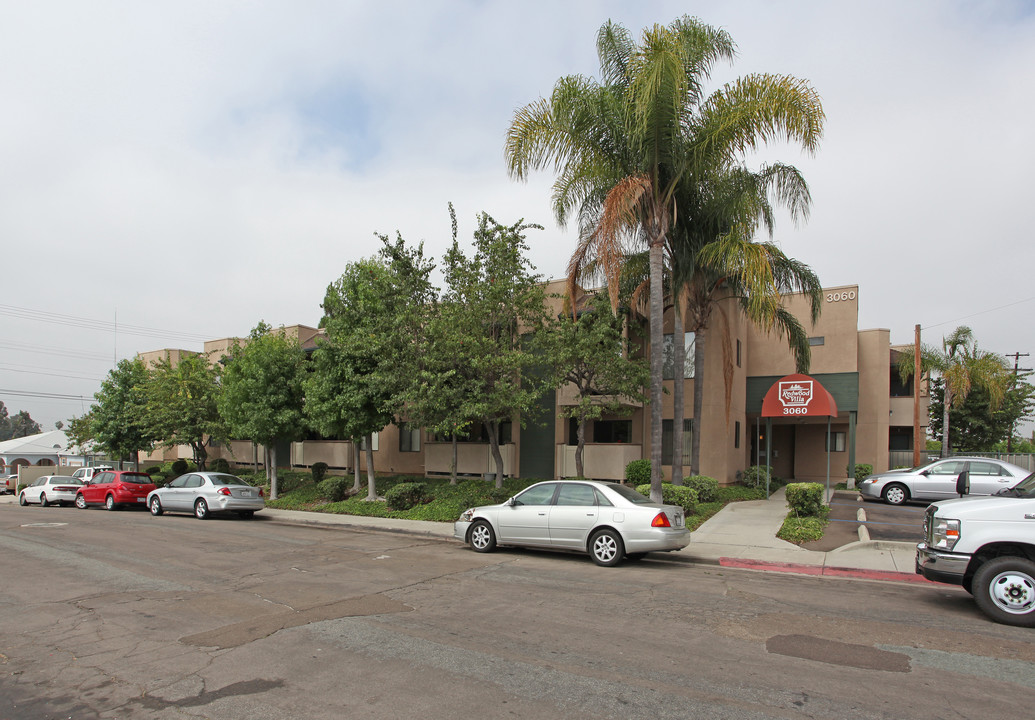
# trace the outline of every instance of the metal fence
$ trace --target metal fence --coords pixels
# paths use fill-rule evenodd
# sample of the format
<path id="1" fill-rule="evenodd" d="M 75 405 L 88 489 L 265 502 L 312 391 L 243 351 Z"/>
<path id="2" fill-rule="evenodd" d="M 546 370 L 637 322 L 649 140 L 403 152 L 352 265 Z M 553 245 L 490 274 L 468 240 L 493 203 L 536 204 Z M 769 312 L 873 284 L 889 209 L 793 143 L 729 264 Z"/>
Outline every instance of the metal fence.
<path id="1" fill-rule="evenodd" d="M 975 453 L 953 453 L 953 455 L 963 455 L 969 457 L 981 457 L 1002 460 L 1017 465 L 1030 471 L 1035 471 L 1035 455 L 1028 453 Z M 891 451 L 889 457 L 889 468 L 913 467 L 913 451 Z M 933 461 L 940 458 L 940 453 L 936 452 L 921 453 L 921 463 Z"/>

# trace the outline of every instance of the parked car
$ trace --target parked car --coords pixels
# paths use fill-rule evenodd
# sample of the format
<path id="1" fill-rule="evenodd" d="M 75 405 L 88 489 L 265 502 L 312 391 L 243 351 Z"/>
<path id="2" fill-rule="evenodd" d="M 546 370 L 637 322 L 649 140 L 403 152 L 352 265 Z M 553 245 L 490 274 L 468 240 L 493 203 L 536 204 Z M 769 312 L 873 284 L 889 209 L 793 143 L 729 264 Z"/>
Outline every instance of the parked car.
<path id="1" fill-rule="evenodd" d="M 618 564 L 623 558 L 640 559 L 646 552 L 679 550 L 690 543 L 690 532 L 685 525 L 683 508 L 677 506 L 658 504 L 630 488 L 615 483 L 588 481 L 546 481 L 529 487 L 503 504 L 470 508 L 464 512 L 454 526 L 454 536 L 479 552 L 490 552 L 500 545 L 508 545 L 587 552 L 598 565 L 611 566 Z"/>
<path id="2" fill-rule="evenodd" d="M 103 471 L 114 470 L 111 466 L 102 465 L 100 466 L 92 466 L 79 468 L 73 473 L 73 477 L 78 478 L 83 481 L 92 480 L 95 475 Z"/>
<path id="3" fill-rule="evenodd" d="M 871 475 L 863 479 L 858 488 L 864 500 L 874 500 L 881 499 L 892 505 L 900 505 L 909 500 L 937 501 L 956 497 L 956 480 L 963 471 L 969 472 L 971 495 L 992 495 L 999 491 L 1013 487 L 1028 475 L 1030 471 L 1008 462 L 990 458 L 952 457 L 931 462 L 909 469 L 900 469 Z"/>
<path id="4" fill-rule="evenodd" d="M 75 477 L 54 475 L 56 476 L 41 476 L 19 493 L 19 504 L 23 506 L 30 504 L 39 504 L 45 507 L 52 504 L 67 505 L 73 504 L 82 485 L 82 481 Z"/>
<path id="5" fill-rule="evenodd" d="M 18 474 L 11 474 L 0 476 L 0 495 L 5 494 L 12 494 L 17 490 Z"/>
<path id="6" fill-rule="evenodd" d="M 153 516 L 161 516 L 165 511 L 193 513 L 198 519 L 206 519 L 213 513 L 233 512 L 243 518 L 249 518 L 265 507 L 263 491 L 230 474 L 217 472 L 202 471 L 189 473 L 177 477 L 164 487 L 152 490 L 147 497 L 147 505 Z"/>
<path id="7" fill-rule="evenodd" d="M 115 510 L 122 506 L 137 506 L 144 507 L 148 493 L 155 489 L 155 485 L 148 473 L 129 471 L 104 470 L 93 475 L 92 479 L 83 481 L 83 486 L 75 496 L 75 505 L 81 509 L 93 505 L 103 504 L 106 509 Z"/>
<path id="8" fill-rule="evenodd" d="M 968 497 L 937 502 L 928 507 L 924 516 L 924 541 L 917 546 L 915 571 L 932 581 L 959 585 L 972 594 L 979 608 L 996 622 L 1028 628 L 1035 627 L 1035 497 L 1035 472 L 1016 485 L 989 498 L 972 499 Z M 966 475 L 960 481 L 959 494 L 966 494 Z"/>

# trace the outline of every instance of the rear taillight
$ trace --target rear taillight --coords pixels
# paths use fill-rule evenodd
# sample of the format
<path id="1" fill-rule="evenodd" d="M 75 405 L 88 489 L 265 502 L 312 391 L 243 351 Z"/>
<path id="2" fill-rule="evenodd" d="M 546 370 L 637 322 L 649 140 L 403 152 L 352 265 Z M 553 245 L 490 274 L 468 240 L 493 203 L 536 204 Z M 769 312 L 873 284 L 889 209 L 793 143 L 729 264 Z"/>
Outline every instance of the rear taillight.
<path id="1" fill-rule="evenodd" d="M 231 492 L 230 489 L 224 486 L 218 489 L 218 493 L 225 496 L 231 496 Z"/>
<path id="2" fill-rule="evenodd" d="M 652 521 L 651 526 L 654 527 L 659 527 L 666 528 L 671 527 L 670 521 L 667 516 L 664 512 L 659 512 Z"/>
<path id="3" fill-rule="evenodd" d="M 259 497 L 264 497 L 264 493 L 262 488 L 260 488 L 259 487 L 258 492 Z"/>

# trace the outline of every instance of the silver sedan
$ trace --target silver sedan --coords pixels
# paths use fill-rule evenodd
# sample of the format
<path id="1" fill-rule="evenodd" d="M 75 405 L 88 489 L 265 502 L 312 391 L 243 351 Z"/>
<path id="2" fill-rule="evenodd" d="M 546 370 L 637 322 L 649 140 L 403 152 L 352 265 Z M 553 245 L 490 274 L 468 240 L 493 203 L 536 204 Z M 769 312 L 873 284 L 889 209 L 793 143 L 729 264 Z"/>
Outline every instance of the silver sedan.
<path id="1" fill-rule="evenodd" d="M 550 481 L 532 485 L 503 504 L 471 508 L 464 512 L 454 526 L 454 536 L 479 552 L 490 552 L 500 545 L 579 551 L 588 553 L 599 566 L 617 565 L 623 558 L 638 559 L 648 552 L 679 550 L 690 543 L 690 532 L 685 525 L 683 509 L 678 506 L 658 504 L 628 487 L 613 483 L 589 481 Z"/>
<path id="2" fill-rule="evenodd" d="M 148 494 L 146 501 L 152 515 L 158 516 L 167 511 L 193 513 L 198 519 L 206 519 L 213 513 L 231 512 L 248 519 L 257 511 L 264 509 L 265 505 L 262 489 L 252 486 L 236 476 L 224 473 L 201 471 L 178 476 L 166 486 L 154 490 Z"/>
<path id="3" fill-rule="evenodd" d="M 950 457 L 909 469 L 894 470 L 868 476 L 858 485 L 863 499 L 881 499 L 890 504 L 899 505 L 909 500 L 937 501 L 956 497 L 956 481 L 962 471 L 969 471 L 970 495 L 991 495 L 1014 486 L 1026 477 L 1030 471 L 1007 462 L 989 458 L 967 457 Z"/>

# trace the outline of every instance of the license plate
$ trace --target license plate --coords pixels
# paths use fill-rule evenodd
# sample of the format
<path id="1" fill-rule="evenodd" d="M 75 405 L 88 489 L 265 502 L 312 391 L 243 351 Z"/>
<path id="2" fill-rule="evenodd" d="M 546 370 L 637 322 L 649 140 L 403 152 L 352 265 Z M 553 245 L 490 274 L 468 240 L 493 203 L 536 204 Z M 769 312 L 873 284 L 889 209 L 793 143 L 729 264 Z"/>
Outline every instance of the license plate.
<path id="1" fill-rule="evenodd" d="M 139 498 L 135 498 L 136 502 L 145 502 L 146 498 L 141 497 Z"/>
<path id="2" fill-rule="evenodd" d="M 254 491 L 246 490 L 248 491 L 242 491 L 240 496 L 248 498 L 254 497 Z"/>

